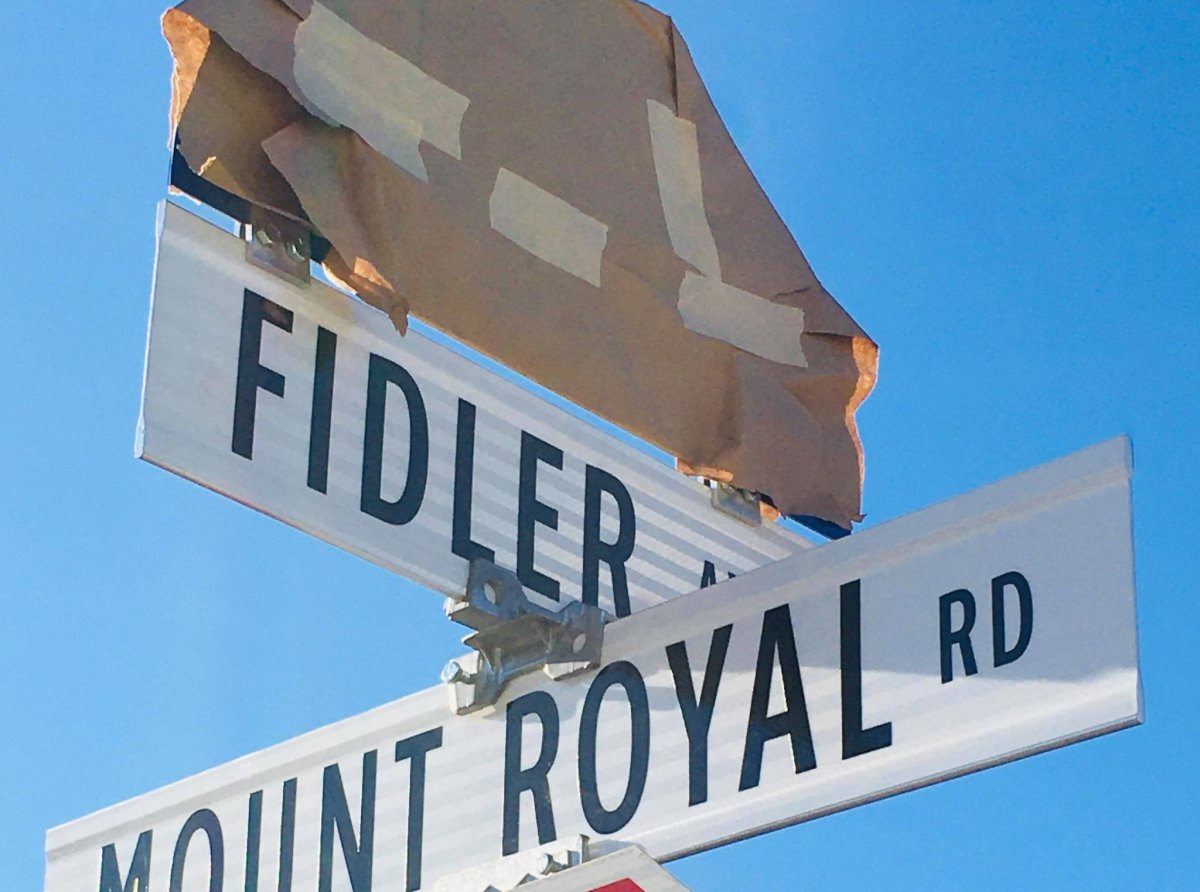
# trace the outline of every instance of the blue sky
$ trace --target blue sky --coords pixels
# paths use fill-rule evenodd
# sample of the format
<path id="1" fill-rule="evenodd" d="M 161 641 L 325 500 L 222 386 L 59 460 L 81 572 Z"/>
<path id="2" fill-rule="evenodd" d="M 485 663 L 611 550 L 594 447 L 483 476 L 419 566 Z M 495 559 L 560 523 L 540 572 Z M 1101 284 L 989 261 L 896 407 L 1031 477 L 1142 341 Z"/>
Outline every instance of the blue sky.
<path id="1" fill-rule="evenodd" d="M 1068 889 L 1195 888 L 1197 868 L 1198 602 L 1196 598 L 1200 341 L 1200 3 L 844 3 L 662 1 L 677 20 L 733 134 L 825 284 L 882 345 L 881 384 L 860 415 L 868 459 L 868 522 L 883 521 L 1123 432 L 1134 438 L 1136 546 L 1146 726 L 758 838 L 671 865 L 698 892 L 732 889 Z M 169 56 L 157 29 L 162 2 L 26 4 L 0 36 L 0 112 L 8 143 L 0 169 L 0 243 L 6 248 L 3 347 L 8 364 L 0 389 L 0 858 L 6 889 L 40 889 L 46 828 L 434 683 L 441 664 L 461 649 L 435 595 L 132 458 L 157 201 L 165 194 Z"/>

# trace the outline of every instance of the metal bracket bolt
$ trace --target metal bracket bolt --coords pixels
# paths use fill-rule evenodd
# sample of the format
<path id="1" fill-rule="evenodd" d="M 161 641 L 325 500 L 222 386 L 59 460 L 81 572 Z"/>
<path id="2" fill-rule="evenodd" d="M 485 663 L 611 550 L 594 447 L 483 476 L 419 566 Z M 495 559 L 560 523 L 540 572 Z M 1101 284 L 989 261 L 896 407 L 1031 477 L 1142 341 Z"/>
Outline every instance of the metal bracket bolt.
<path id="1" fill-rule="evenodd" d="M 548 876 L 566 870 L 570 865 L 561 863 L 550 853 L 541 853 L 535 866 L 538 873 L 543 876 Z"/>
<path id="2" fill-rule="evenodd" d="M 441 672 L 441 681 L 446 684 L 472 684 L 478 675 L 468 671 L 459 660 L 455 659 L 448 662 Z"/>
<path id="3" fill-rule="evenodd" d="M 432 883 L 429 892 L 515 892 L 529 888 L 537 888 L 538 881 L 593 860 L 591 842 L 587 836 L 577 836 L 546 845 L 536 850 L 515 853 L 491 863 L 471 868 L 440 878 Z"/>
<path id="4" fill-rule="evenodd" d="M 712 507 L 752 526 L 761 526 L 762 518 L 761 495 L 726 483 L 710 481 Z"/>
<path id="5" fill-rule="evenodd" d="M 251 210 L 250 237 L 246 244 L 246 258 L 251 264 L 280 276 L 297 285 L 306 285 L 310 280 L 311 234 L 308 228 L 292 220 L 256 206 Z"/>

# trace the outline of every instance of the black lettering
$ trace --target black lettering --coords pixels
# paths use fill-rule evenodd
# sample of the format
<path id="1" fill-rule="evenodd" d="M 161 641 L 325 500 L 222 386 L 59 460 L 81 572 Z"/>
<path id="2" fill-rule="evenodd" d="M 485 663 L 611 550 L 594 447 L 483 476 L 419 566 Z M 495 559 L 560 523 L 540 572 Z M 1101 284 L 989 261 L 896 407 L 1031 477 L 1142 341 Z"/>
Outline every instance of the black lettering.
<path id="1" fill-rule="evenodd" d="M 278 892 L 291 892 L 293 870 L 297 783 L 297 779 L 293 778 L 284 783 L 281 812 L 279 873 Z"/>
<path id="2" fill-rule="evenodd" d="M 372 881 L 377 751 L 370 751 L 363 756 L 359 833 L 357 841 L 338 765 L 331 765 L 324 768 L 319 859 L 319 892 L 332 892 L 333 842 L 335 830 L 340 840 L 351 892 L 370 892 Z"/>
<path id="3" fill-rule="evenodd" d="M 310 429 L 308 472 L 308 487 L 323 494 L 327 492 L 334 384 L 336 365 L 337 335 L 323 327 L 318 327 L 316 351 L 314 365 L 314 380 Z"/>
<path id="4" fill-rule="evenodd" d="M 494 551 L 472 540 L 471 535 L 476 407 L 464 399 L 458 401 L 457 434 L 452 520 L 452 554 L 467 560 L 482 559 L 494 563 L 495 557 Z"/>
<path id="5" fill-rule="evenodd" d="M 861 582 L 856 580 L 840 587 L 840 634 L 841 656 L 840 661 L 843 761 L 892 746 L 892 726 L 890 722 L 863 729 L 862 629 L 861 610 Z"/>
<path id="6" fill-rule="evenodd" d="M 648 774 L 650 743 L 650 717 L 648 696 L 643 678 L 633 663 L 622 661 L 607 666 L 596 676 L 589 690 L 581 713 L 579 735 L 578 768 L 582 809 L 589 824 L 597 833 L 612 834 L 626 826 L 634 816 L 643 796 Z M 630 766 L 626 789 L 620 804 L 613 810 L 606 809 L 599 798 L 597 770 L 597 741 L 599 712 L 606 692 L 616 684 L 624 689 L 630 706 L 631 728 Z"/>
<path id="7" fill-rule="evenodd" d="M 250 795 L 248 810 L 247 837 L 244 892 L 257 892 L 260 864 L 261 833 L 262 819 L 262 806 L 263 794 L 261 790 Z"/>
<path id="8" fill-rule="evenodd" d="M 785 604 L 765 612 L 755 673 L 739 791 L 759 786 L 765 742 L 786 735 L 790 737 L 794 767 L 797 774 L 814 769 L 817 765 L 789 606 Z M 767 714 L 777 654 L 784 689 L 785 711 L 773 716 Z"/>
<path id="9" fill-rule="evenodd" d="M 1024 655 L 1031 641 L 1033 629 L 1033 605 L 1031 588 L 1028 581 L 1021 573 L 1013 571 L 994 578 L 991 585 L 994 663 L 997 668 L 1013 663 Z M 1006 649 L 1005 590 L 1008 586 L 1014 588 L 1018 593 L 1020 615 L 1018 638 L 1012 649 Z"/>
<path id="10" fill-rule="evenodd" d="M 282 399 L 285 391 L 285 376 L 260 364 L 262 327 L 264 320 L 287 332 L 292 333 L 293 312 L 251 291 L 246 288 L 244 295 L 236 386 L 232 441 L 232 452 L 252 460 L 258 389 L 262 389 Z"/>
<path id="11" fill-rule="evenodd" d="M 685 641 L 667 646 L 666 652 L 674 680 L 677 698 L 685 725 L 689 748 L 689 807 L 708 801 L 708 736 L 733 627 L 729 625 L 714 630 L 699 700 L 696 698 Z"/>
<path id="12" fill-rule="evenodd" d="M 545 692 L 535 691 L 511 701 L 507 706 L 502 839 L 502 855 L 515 854 L 520 848 L 520 797 L 523 792 L 532 793 L 539 844 L 545 844 L 556 840 L 556 833 L 549 787 L 548 774 L 557 756 L 560 726 L 558 709 L 552 697 Z M 537 760 L 530 768 L 522 769 L 522 733 L 524 718 L 530 715 L 536 716 L 540 723 L 542 733 L 540 750 Z"/>
<path id="13" fill-rule="evenodd" d="M 717 584 L 716 571 L 715 563 L 709 560 L 705 560 L 700 583 L 701 589 Z M 727 579 L 732 579 L 736 578 L 736 574 L 731 571 L 727 571 Z"/>
<path id="14" fill-rule="evenodd" d="M 442 746 L 443 729 L 438 728 L 395 743 L 395 762 L 411 760 L 409 787 L 406 872 L 406 892 L 411 892 L 420 888 L 421 880 L 427 756 L 429 752 Z"/>
<path id="15" fill-rule="evenodd" d="M 965 676 L 977 674 L 977 665 L 970 637 L 976 620 L 976 605 L 974 597 L 968 589 L 958 589 L 940 597 L 940 644 L 942 684 L 952 682 L 954 676 L 953 655 L 953 647 L 957 645 L 960 649 Z M 963 619 L 961 626 L 954 631 L 952 609 L 954 604 L 958 604 L 962 607 Z"/>
<path id="16" fill-rule="evenodd" d="M 400 526 L 412 522 L 423 503 L 428 475 L 429 447 L 428 419 L 421 392 L 415 380 L 403 367 L 373 353 L 370 357 L 364 440 L 361 501 L 361 511 L 392 525 Z M 405 396 L 409 418 L 409 447 L 407 477 L 403 493 L 399 499 L 389 502 L 381 496 L 383 465 L 385 420 L 387 393 L 389 384 L 396 384 Z"/>
<path id="17" fill-rule="evenodd" d="M 127 877 L 122 881 L 115 844 L 105 845 L 102 851 L 99 892 L 146 892 L 149 882 L 152 846 L 152 830 L 146 830 L 139 835 Z"/>
<path id="18" fill-rule="evenodd" d="M 613 475 L 589 465 L 586 470 L 582 568 L 582 599 L 585 604 L 597 606 L 599 598 L 599 565 L 602 561 L 610 567 L 615 612 L 618 617 L 628 616 L 631 612 L 627 574 L 625 564 L 631 557 L 635 547 L 636 519 L 633 501 L 625 485 Z M 615 543 L 606 543 L 601 538 L 601 501 L 604 494 L 611 496 L 618 506 L 618 532 Z"/>
<path id="19" fill-rule="evenodd" d="M 216 814 L 208 809 L 201 809 L 192 814 L 183 825 L 175 846 L 170 877 L 169 892 L 182 892 L 185 861 L 189 845 L 194 835 L 202 829 L 208 838 L 209 858 L 209 892 L 222 892 L 224 875 L 224 848 L 222 830 Z"/>
<path id="20" fill-rule="evenodd" d="M 536 482 L 538 463 L 545 463 L 559 470 L 563 467 L 563 451 L 523 431 L 521 444 L 518 503 L 517 576 L 524 586 L 555 601 L 559 599 L 560 582 L 539 572 L 534 568 L 535 548 L 535 525 L 540 524 L 552 529 L 558 529 L 558 510 L 536 500 Z"/>

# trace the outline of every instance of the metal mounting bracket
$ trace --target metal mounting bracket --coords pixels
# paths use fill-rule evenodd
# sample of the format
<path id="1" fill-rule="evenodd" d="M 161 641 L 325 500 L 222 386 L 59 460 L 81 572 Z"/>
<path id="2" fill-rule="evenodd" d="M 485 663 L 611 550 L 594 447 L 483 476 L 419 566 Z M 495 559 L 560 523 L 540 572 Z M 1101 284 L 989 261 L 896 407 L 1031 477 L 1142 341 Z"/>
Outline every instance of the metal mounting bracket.
<path id="1" fill-rule="evenodd" d="M 184 194 L 247 226 L 254 224 L 254 211 L 270 213 L 246 199 L 228 191 L 193 171 L 181 151 L 177 134 L 170 167 L 169 186 L 172 192 Z M 311 246 L 311 259 L 322 264 L 332 249 L 331 244 L 317 233 L 308 230 L 308 239 Z"/>
<path id="2" fill-rule="evenodd" d="M 465 715 L 495 704 L 511 679 L 540 669 L 555 681 L 597 668 L 600 663 L 606 614 L 601 608 L 573 601 L 556 612 L 529 601 L 517 576 L 487 560 L 473 559 L 470 566 L 466 590 L 461 597 L 452 597 L 444 604 L 447 617 L 476 631 L 462 640 L 475 652 L 447 663 L 441 678 L 451 688 L 455 714 Z"/>
<path id="3" fill-rule="evenodd" d="M 587 836 L 578 836 L 503 858 L 498 861 L 441 878 L 433 883 L 429 892 L 508 892 L 592 860 L 590 841 Z"/>
<path id="4" fill-rule="evenodd" d="M 761 526 L 762 522 L 761 495 L 726 483 L 710 481 L 712 506 L 718 510 L 752 526 Z"/>
<path id="5" fill-rule="evenodd" d="M 297 285 L 306 285 L 310 280 L 310 262 L 312 258 L 311 234 L 308 228 L 283 216 L 253 205 L 249 213 L 250 237 L 246 244 L 246 258 L 253 265 L 276 274 Z"/>

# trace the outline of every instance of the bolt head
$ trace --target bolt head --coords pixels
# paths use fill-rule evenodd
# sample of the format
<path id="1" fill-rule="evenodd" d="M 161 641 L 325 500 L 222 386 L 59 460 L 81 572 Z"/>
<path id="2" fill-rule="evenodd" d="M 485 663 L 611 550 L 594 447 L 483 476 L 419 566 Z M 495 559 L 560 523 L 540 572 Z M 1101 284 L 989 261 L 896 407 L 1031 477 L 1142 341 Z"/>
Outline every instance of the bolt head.
<path id="1" fill-rule="evenodd" d="M 446 684 L 452 684 L 469 680 L 470 676 L 461 664 L 456 660 L 451 660 L 446 664 L 441 673 L 441 680 Z"/>

